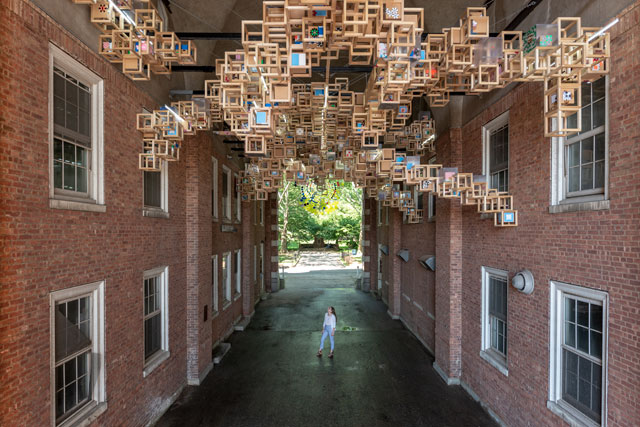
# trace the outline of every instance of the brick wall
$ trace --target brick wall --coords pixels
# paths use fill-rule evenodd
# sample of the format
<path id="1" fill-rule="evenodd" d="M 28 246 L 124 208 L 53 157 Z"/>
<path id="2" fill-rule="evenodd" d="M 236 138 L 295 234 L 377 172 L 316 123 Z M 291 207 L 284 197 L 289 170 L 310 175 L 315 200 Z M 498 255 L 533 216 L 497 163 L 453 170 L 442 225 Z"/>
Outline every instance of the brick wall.
<path id="1" fill-rule="evenodd" d="M 231 332 L 234 323 L 244 314 L 251 315 L 260 295 L 253 278 L 253 245 L 265 240 L 265 250 L 269 246 L 264 226 L 252 226 L 252 203 L 243 203 L 240 223 L 235 218 L 235 187 L 232 191 L 233 221 L 222 220 L 222 188 L 218 192 L 219 220 L 211 220 L 212 155 L 218 159 L 218 182 L 221 187 L 223 164 L 236 173 L 241 165 L 217 137 L 205 132 L 184 139 L 181 161 L 168 163 L 168 218 L 143 217 L 143 173 L 138 169 L 137 156 L 143 140 L 135 128 L 135 115 L 144 108 L 155 109 L 159 104 L 113 67 L 26 0 L 13 0 L 0 4 L 0 34 L 5 41 L 0 56 L 0 294 L 0 426 L 51 424 L 49 292 L 105 280 L 105 346 L 107 409 L 95 423 L 145 425 L 161 414 L 187 381 L 197 383 L 210 366 L 212 346 Z M 104 195 L 106 211 L 102 213 L 49 208 L 49 42 L 61 48 L 104 80 Z M 162 266 L 169 266 L 169 358 L 143 379 L 143 271 Z M 242 296 L 222 311 L 221 253 L 242 248 Z M 218 253 L 219 315 L 212 319 L 211 257 Z M 265 257 L 266 278 L 278 265 Z M 222 223 L 235 227 L 235 231 L 222 232 Z M 267 221 L 277 217 L 264 215 Z M 235 275 L 231 287 L 235 291 Z"/>
<path id="2" fill-rule="evenodd" d="M 0 33 L 4 41 L 0 57 L 0 127 L 0 188 L 1 229 L 0 320 L 0 425 L 46 425 L 51 424 L 49 292 L 98 281 L 105 281 L 106 379 L 109 410 L 98 420 L 105 424 L 129 423 L 141 425 L 151 420 L 186 382 L 186 260 L 185 195 L 183 191 L 170 191 L 168 202 L 170 219 L 142 217 L 143 175 L 136 166 L 142 138 L 135 129 L 135 116 L 143 107 L 154 108 L 154 103 L 129 80 L 27 2 L 14 0 L 0 4 Z M 53 42 L 104 79 L 104 180 L 106 213 L 49 209 L 49 138 L 48 133 L 49 41 Z M 144 361 L 142 303 L 143 271 L 165 265 L 169 268 L 169 332 L 171 356 L 145 379 L 142 374 Z M 183 162 L 168 165 L 170 188 L 184 188 L 186 183 L 185 166 Z"/>

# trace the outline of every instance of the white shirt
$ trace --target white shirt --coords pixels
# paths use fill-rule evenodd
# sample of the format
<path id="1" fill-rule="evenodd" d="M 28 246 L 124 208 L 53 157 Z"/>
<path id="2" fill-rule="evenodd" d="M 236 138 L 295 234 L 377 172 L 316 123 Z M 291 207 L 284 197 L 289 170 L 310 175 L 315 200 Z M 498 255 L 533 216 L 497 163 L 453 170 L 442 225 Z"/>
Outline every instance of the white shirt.
<path id="1" fill-rule="evenodd" d="M 323 330 L 326 325 L 332 326 L 330 327 L 333 329 L 337 328 L 336 327 L 336 319 L 335 315 L 327 313 L 325 313 L 324 321 L 323 326 Z"/>

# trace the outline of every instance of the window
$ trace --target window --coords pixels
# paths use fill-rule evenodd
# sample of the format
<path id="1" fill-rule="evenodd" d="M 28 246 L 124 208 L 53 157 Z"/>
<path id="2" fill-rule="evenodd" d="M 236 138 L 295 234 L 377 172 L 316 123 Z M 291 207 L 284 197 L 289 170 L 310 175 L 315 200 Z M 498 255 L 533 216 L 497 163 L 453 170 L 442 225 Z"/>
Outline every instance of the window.
<path id="1" fill-rule="evenodd" d="M 592 83 L 582 83 L 582 107 L 581 111 L 582 131 L 566 140 L 564 149 L 565 167 L 564 173 L 566 197 L 604 193 L 605 179 L 605 165 L 606 143 L 605 133 L 606 117 L 606 78 L 602 78 Z M 576 114 L 571 117 L 575 127 Z"/>
<path id="2" fill-rule="evenodd" d="M 222 189 L 223 192 L 222 197 L 222 206 L 224 219 L 231 220 L 232 216 L 231 199 L 232 190 L 231 187 L 232 183 L 231 174 L 231 170 L 225 166 L 223 166 Z"/>
<path id="3" fill-rule="evenodd" d="M 85 204 L 104 205 L 103 170 L 103 83 L 102 79 L 58 48 L 50 44 L 50 108 L 51 162 L 50 196 L 53 200 L 49 206 L 56 208 L 70 208 L 72 204 L 58 201 L 85 203 L 82 205 L 74 205 L 75 208 L 103 211 L 103 208 L 89 207 Z"/>
<path id="4" fill-rule="evenodd" d="M 145 367 L 144 376 L 146 376 L 156 367 L 169 356 L 168 351 L 168 288 L 167 284 L 168 266 L 144 272 L 143 287 L 144 354 Z"/>
<path id="5" fill-rule="evenodd" d="M 230 304 L 231 300 L 231 253 L 227 252 L 223 254 L 222 263 L 222 274 L 224 290 L 224 301 L 223 309 Z"/>
<path id="6" fill-rule="evenodd" d="M 168 162 L 162 162 L 161 171 L 143 171 L 144 191 L 144 208 L 146 209 L 168 211 Z"/>
<path id="7" fill-rule="evenodd" d="M 260 225 L 264 225 L 264 201 L 261 200 L 259 206 L 259 221 Z"/>
<path id="8" fill-rule="evenodd" d="M 254 245 L 253 252 L 253 272 L 254 282 L 257 281 L 257 245 Z"/>
<path id="9" fill-rule="evenodd" d="M 239 249 L 234 252 L 235 258 L 234 271 L 236 282 L 236 287 L 235 291 L 238 296 L 241 294 L 241 286 L 242 282 L 241 271 L 241 250 Z"/>
<path id="10" fill-rule="evenodd" d="M 212 311 L 212 317 L 218 314 L 218 256 L 214 254 L 211 258 L 212 274 L 211 282 L 212 290 L 212 305 L 211 303 Z"/>
<path id="11" fill-rule="evenodd" d="M 216 158 L 212 156 L 212 185 L 211 196 L 212 216 L 214 220 L 218 220 L 219 216 L 218 215 L 218 162 Z"/>
<path id="12" fill-rule="evenodd" d="M 602 201 L 607 200 L 608 174 L 608 81 L 607 77 L 602 77 L 594 82 L 582 84 L 581 132 L 567 138 L 552 138 L 552 205 Z M 576 126 L 577 114 L 569 117 L 568 122 L 570 126 Z M 609 206 L 599 207 L 592 205 L 592 209 L 605 208 Z M 558 209 L 551 209 L 552 212 L 563 211 Z"/>
<path id="13" fill-rule="evenodd" d="M 253 206 L 253 215 L 254 225 L 257 225 L 258 221 L 258 202 L 256 201 L 254 201 Z"/>
<path id="14" fill-rule="evenodd" d="M 564 283 L 551 281 L 551 311 L 550 315 L 551 325 L 550 396 L 548 407 L 571 423 L 585 425 L 602 425 L 606 417 L 606 376 L 608 297 L 607 293 Z"/>
<path id="15" fill-rule="evenodd" d="M 236 216 L 236 220 L 241 223 L 241 194 L 239 190 L 239 176 L 236 174 L 234 174 L 235 184 L 235 188 Z"/>
<path id="16" fill-rule="evenodd" d="M 483 172 L 487 177 L 489 186 L 501 192 L 507 192 L 509 189 L 509 144 L 508 125 L 509 113 L 506 112 L 483 127 L 483 151 L 484 155 L 483 164 Z"/>
<path id="17" fill-rule="evenodd" d="M 51 310 L 50 314 L 51 328 L 51 367 L 52 417 L 55 425 L 69 425 L 74 424 L 106 408 L 104 357 L 105 353 L 104 342 L 104 281 L 54 292 L 51 295 Z"/>
<path id="18" fill-rule="evenodd" d="M 507 302 L 508 272 L 487 267 L 482 267 L 482 345 L 480 355 L 484 359 L 506 375 L 508 375 L 507 364 Z"/>
<path id="19" fill-rule="evenodd" d="M 436 197 L 437 197 L 435 192 L 429 193 L 428 198 L 428 209 L 427 216 L 428 220 L 434 220 L 436 213 Z M 434 156 L 428 160 L 428 164 L 436 164 L 436 157 Z M 431 174 L 434 176 L 437 174 L 436 170 L 432 170 Z"/>
<path id="20" fill-rule="evenodd" d="M 383 201 L 379 200 L 377 202 L 377 225 L 380 226 L 382 225 L 382 202 Z"/>

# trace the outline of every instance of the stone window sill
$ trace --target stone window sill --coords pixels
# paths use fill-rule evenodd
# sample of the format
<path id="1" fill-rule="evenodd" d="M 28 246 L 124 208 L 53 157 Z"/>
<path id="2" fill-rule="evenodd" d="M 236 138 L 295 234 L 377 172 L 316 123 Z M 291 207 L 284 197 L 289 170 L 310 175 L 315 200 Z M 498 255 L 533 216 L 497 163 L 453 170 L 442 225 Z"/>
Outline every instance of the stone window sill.
<path id="1" fill-rule="evenodd" d="M 223 303 L 222 309 L 223 311 L 226 310 L 230 305 L 231 307 L 232 302 L 228 300 L 225 300 Z"/>
<path id="2" fill-rule="evenodd" d="M 569 405 L 562 401 L 557 402 L 547 401 L 547 408 L 556 415 L 560 417 L 569 424 L 573 426 L 599 427 L 600 425 L 584 415 Z"/>
<path id="3" fill-rule="evenodd" d="M 238 300 L 241 296 L 241 293 L 236 293 L 233 298 L 234 301 Z"/>
<path id="4" fill-rule="evenodd" d="M 142 213 L 143 216 L 145 217 L 160 218 L 169 219 L 170 216 L 168 212 L 165 211 L 160 209 L 148 208 L 143 208 Z"/>
<path id="5" fill-rule="evenodd" d="M 214 310 L 213 312 L 212 310 L 211 319 L 212 319 L 216 318 L 219 314 L 219 311 L 218 310 Z"/>
<path id="6" fill-rule="evenodd" d="M 146 363 L 143 372 L 143 377 L 147 377 L 149 375 L 159 366 L 166 360 L 170 357 L 170 351 L 161 350 L 155 355 L 150 358 Z"/>
<path id="7" fill-rule="evenodd" d="M 610 210 L 610 200 L 589 201 L 577 202 L 573 202 L 572 203 L 570 199 L 562 201 L 560 204 L 549 206 L 549 213 L 553 214 L 571 212 L 587 211 L 591 211 Z"/>
<path id="8" fill-rule="evenodd" d="M 495 355 L 491 350 L 484 350 L 480 352 L 480 357 L 494 367 L 500 371 L 503 375 L 508 376 L 508 369 L 504 361 L 500 359 L 500 357 Z"/>
<path id="9" fill-rule="evenodd" d="M 106 205 L 97 204 L 93 202 L 83 201 L 68 200 L 55 198 L 56 199 L 49 199 L 49 207 L 53 209 L 58 209 L 79 211 L 96 212 L 102 213 L 106 212 Z"/>
<path id="10" fill-rule="evenodd" d="M 70 417 L 56 427 L 82 427 L 90 425 L 92 423 L 107 410 L 107 403 L 105 402 L 98 403 L 94 401 L 89 403 Z"/>

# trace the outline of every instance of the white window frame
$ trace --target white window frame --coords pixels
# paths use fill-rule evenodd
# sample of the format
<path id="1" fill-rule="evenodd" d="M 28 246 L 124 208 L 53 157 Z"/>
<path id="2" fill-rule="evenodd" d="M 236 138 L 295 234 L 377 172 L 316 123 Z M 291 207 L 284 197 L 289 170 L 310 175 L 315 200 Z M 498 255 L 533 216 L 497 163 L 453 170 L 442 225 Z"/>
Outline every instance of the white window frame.
<path id="1" fill-rule="evenodd" d="M 608 293 L 606 292 L 557 281 L 550 280 L 550 329 L 549 399 L 546 407 L 572 425 L 587 426 L 607 426 L 607 421 L 608 356 L 608 327 L 609 323 L 608 302 Z M 562 351 L 564 322 L 563 309 L 565 294 L 578 299 L 602 305 L 603 330 L 602 339 L 602 381 L 601 424 L 597 423 L 573 406 L 562 400 Z"/>
<path id="2" fill-rule="evenodd" d="M 551 137 L 551 182 L 550 213 L 557 213 L 575 210 L 600 210 L 609 208 L 609 144 L 610 102 L 610 81 L 609 76 L 605 76 L 605 122 L 604 126 L 605 140 L 605 159 L 604 182 L 604 192 L 595 194 L 579 196 L 567 197 L 567 180 L 565 177 L 565 146 L 570 145 L 565 137 Z M 591 133 L 596 134 L 600 133 L 599 127 L 598 130 L 594 130 L 586 133 L 579 137 L 583 138 L 587 136 Z M 554 118 L 552 125 L 554 130 L 557 128 L 557 124 Z M 559 209 L 560 205 L 569 205 L 567 209 Z"/>
<path id="3" fill-rule="evenodd" d="M 227 177 L 227 199 L 224 195 L 224 191 L 222 196 L 223 202 L 223 216 L 225 220 L 230 221 L 232 220 L 232 174 L 231 170 L 227 166 L 223 165 L 223 172 Z"/>
<path id="4" fill-rule="evenodd" d="M 491 186 L 490 161 L 490 137 L 492 132 L 501 128 L 504 126 L 509 124 L 509 111 L 506 111 L 486 124 L 482 128 L 482 144 L 483 154 L 482 171 L 487 180 L 487 185 Z M 507 173 L 509 180 L 508 189 L 511 185 L 510 166 L 511 161 L 510 148 L 510 141 L 508 141 L 507 154 L 508 158 Z"/>
<path id="5" fill-rule="evenodd" d="M 218 255 L 211 255 L 212 277 L 212 299 L 211 310 L 212 318 L 217 316 L 219 313 L 218 309 L 219 307 L 219 290 L 218 267 Z"/>
<path id="6" fill-rule="evenodd" d="M 56 46 L 49 43 L 49 97 L 48 104 L 49 160 L 48 164 L 49 172 L 49 186 L 50 208 L 106 212 L 104 193 L 104 86 L 103 79 Z M 87 196 L 56 192 L 54 181 L 53 157 L 54 135 L 54 98 L 53 94 L 54 66 L 72 75 L 91 88 L 91 130 L 92 146 L 90 159 L 92 167 L 88 177 Z"/>
<path id="7" fill-rule="evenodd" d="M 100 281 L 92 283 L 61 290 L 50 293 L 50 371 L 51 425 L 56 427 L 55 398 L 55 317 L 56 303 L 91 295 L 91 313 L 92 353 L 91 357 L 92 391 L 93 399 L 62 422 L 56 426 L 68 426 L 75 425 L 83 421 L 87 422 L 105 411 L 107 407 L 105 373 L 105 308 L 104 295 L 105 281 Z"/>
<path id="8" fill-rule="evenodd" d="M 160 350 L 146 360 L 144 352 L 144 321 L 142 323 L 143 335 L 142 356 L 144 369 L 143 370 L 143 376 L 145 378 L 166 360 L 170 357 L 169 344 L 169 310 L 168 289 L 169 285 L 168 266 L 164 266 L 145 271 L 143 274 L 141 293 L 143 302 L 144 302 L 144 281 L 146 279 L 157 276 L 160 287 L 160 306 L 162 319 L 161 320 L 161 343 Z M 144 320 L 144 303 L 142 305 L 142 317 Z"/>
<path id="9" fill-rule="evenodd" d="M 241 249 L 239 249 L 234 251 L 235 264 L 235 268 L 237 268 L 237 273 L 235 277 L 236 284 L 235 289 L 236 296 L 235 296 L 234 300 L 240 297 L 242 290 L 241 288 L 242 284 L 242 266 L 241 253 Z"/>
<path id="10" fill-rule="evenodd" d="M 212 217 L 214 221 L 218 221 L 219 217 L 218 201 L 219 195 L 219 181 L 218 160 L 213 156 L 211 157 L 212 161 Z"/>
<path id="11" fill-rule="evenodd" d="M 236 208 L 236 220 L 239 224 L 241 221 L 241 193 L 240 193 L 238 184 L 239 182 L 239 175 L 234 173 L 235 198 Z"/>
<path id="12" fill-rule="evenodd" d="M 503 375 L 508 376 L 508 356 L 504 357 L 496 352 L 491 346 L 491 328 L 489 311 L 490 295 L 490 283 L 489 278 L 492 276 L 504 279 L 507 283 L 507 296 L 509 283 L 507 271 L 483 266 L 481 270 L 482 277 L 481 294 L 481 343 L 480 356 L 486 361 L 500 371 Z M 506 327 L 508 331 L 508 313 L 507 315 Z M 508 311 L 508 302 L 507 304 L 507 313 Z M 508 342 L 508 333 L 507 335 L 507 344 Z"/>
<path id="13" fill-rule="evenodd" d="M 223 310 L 227 308 L 231 304 L 232 298 L 231 285 L 232 265 L 231 252 L 223 252 L 224 264 L 226 267 L 226 276 L 224 265 L 223 268 L 223 296 L 224 300 L 223 305 Z"/>

